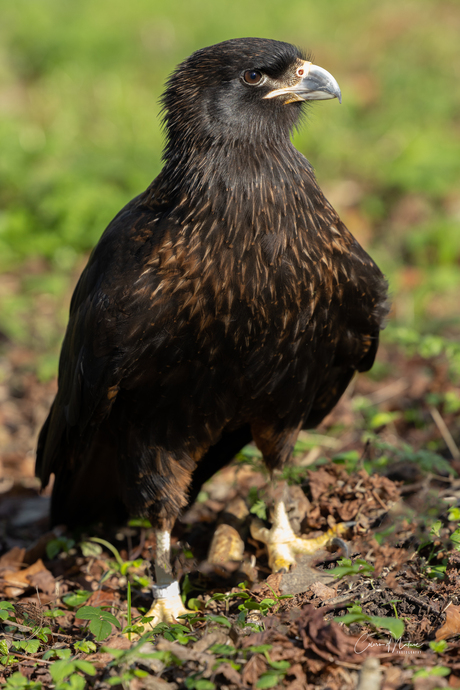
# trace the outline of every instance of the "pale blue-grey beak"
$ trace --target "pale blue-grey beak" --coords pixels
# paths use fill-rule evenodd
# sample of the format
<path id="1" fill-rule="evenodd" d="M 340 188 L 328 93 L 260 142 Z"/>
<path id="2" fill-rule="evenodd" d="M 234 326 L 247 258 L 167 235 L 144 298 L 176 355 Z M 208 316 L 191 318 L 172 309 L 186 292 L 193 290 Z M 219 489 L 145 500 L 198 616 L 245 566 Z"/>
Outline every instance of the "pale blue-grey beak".
<path id="1" fill-rule="evenodd" d="M 323 68 L 306 61 L 298 69 L 299 81 L 293 85 L 273 90 L 264 97 L 265 99 L 286 95 L 291 97 L 285 102 L 315 100 L 323 100 L 337 98 L 341 104 L 341 91 L 337 82 L 333 76 Z"/>

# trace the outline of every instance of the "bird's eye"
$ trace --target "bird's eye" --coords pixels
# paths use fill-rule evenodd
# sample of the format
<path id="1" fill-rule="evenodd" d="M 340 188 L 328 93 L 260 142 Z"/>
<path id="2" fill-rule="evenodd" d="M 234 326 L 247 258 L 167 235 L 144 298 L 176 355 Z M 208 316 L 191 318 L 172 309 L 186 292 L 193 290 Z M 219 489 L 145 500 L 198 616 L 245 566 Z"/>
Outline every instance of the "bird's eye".
<path id="1" fill-rule="evenodd" d="M 262 79 L 262 74 L 260 71 L 256 70 L 248 70 L 244 72 L 243 77 L 244 81 L 248 84 L 252 85 L 256 85 L 260 83 Z"/>

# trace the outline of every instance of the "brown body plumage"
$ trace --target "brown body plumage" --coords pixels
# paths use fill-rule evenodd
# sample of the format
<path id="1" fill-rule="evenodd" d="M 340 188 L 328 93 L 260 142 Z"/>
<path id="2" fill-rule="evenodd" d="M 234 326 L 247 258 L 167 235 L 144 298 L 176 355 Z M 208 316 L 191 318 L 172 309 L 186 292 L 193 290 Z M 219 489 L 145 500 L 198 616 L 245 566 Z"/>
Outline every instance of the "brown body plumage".
<path id="1" fill-rule="evenodd" d="M 302 102 L 264 95 L 268 90 L 295 83 L 295 69 L 305 59 L 291 45 L 260 39 L 237 39 L 200 51 L 183 63 L 171 78 L 164 98 L 167 139 L 164 170 L 146 191 L 127 205 L 108 226 L 80 279 L 72 300 L 69 323 L 60 360 L 59 390 L 39 440 L 37 471 L 45 485 L 54 471 L 52 521 L 74 524 L 109 515 L 120 518 L 126 512 L 147 515 L 161 529 L 169 528 L 192 492 L 253 438 L 270 469 L 279 468 L 288 459 L 300 429 L 316 426 L 338 401 L 354 373 L 372 367 L 385 312 L 386 283 L 378 268 L 347 230 L 318 187 L 310 164 L 291 144 L 289 135 L 299 116 Z M 247 85 L 244 69 L 263 73 L 263 86 Z"/>

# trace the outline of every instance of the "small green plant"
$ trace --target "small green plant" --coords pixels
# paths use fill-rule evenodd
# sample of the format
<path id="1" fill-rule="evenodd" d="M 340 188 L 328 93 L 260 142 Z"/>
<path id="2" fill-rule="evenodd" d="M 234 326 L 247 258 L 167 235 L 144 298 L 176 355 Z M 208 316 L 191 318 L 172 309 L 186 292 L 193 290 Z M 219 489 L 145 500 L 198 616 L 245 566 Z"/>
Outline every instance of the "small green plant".
<path id="1" fill-rule="evenodd" d="M 15 614 L 13 604 L 7 601 L 0 601 L 0 620 L 6 621 L 9 619 L 15 620 Z"/>
<path id="2" fill-rule="evenodd" d="M 352 560 L 344 558 L 338 561 L 338 566 L 329 571 L 334 577 L 339 578 L 347 576 L 361 575 L 366 576 L 371 576 L 375 569 L 373 566 L 362 559 L 356 559 L 352 564 Z"/>
<path id="3" fill-rule="evenodd" d="M 300 465 L 287 464 L 283 469 L 281 475 L 282 479 L 286 481 L 290 485 L 302 484 L 302 482 L 306 479 L 307 473 L 307 468 Z"/>
<path id="4" fill-rule="evenodd" d="M 409 356 L 416 354 L 428 360 L 442 356 L 449 365 L 449 371 L 454 383 L 460 379 L 460 344 L 454 340 L 450 340 L 442 336 L 430 334 L 424 335 L 414 329 L 400 326 L 398 327 L 392 326 L 387 329 L 385 339 L 400 346 L 405 352 Z"/>
<path id="5" fill-rule="evenodd" d="M 115 573 L 128 577 L 130 574 L 130 569 L 140 569 L 144 564 L 143 559 L 130 560 L 124 561 L 116 547 L 106 540 L 97 537 L 93 537 L 87 542 L 81 542 L 80 547 L 88 552 L 91 548 L 103 546 L 114 555 L 116 561 L 109 561 L 109 568 L 104 574 L 101 581 L 103 581 Z M 131 576 L 134 583 L 142 587 L 149 585 L 149 579 L 134 572 Z"/>
<path id="6" fill-rule="evenodd" d="M 399 446 L 383 441 L 378 435 L 371 431 L 367 431 L 363 436 L 363 442 L 370 442 L 375 450 L 381 452 L 380 464 L 387 464 L 391 461 L 397 461 L 416 464 L 423 473 L 432 473 L 436 475 L 441 472 L 447 475 L 456 476 L 456 473 L 450 462 L 437 453 L 427 449 L 423 449 L 414 450 L 408 443 L 403 443 Z"/>
<path id="7" fill-rule="evenodd" d="M 0 664 L 4 666 L 12 665 L 18 661 L 16 657 L 11 653 L 7 643 L 5 640 L 0 640 Z"/>
<path id="8" fill-rule="evenodd" d="M 449 676 L 451 672 L 449 668 L 442 666 L 436 666 L 429 669 L 421 669 L 417 671 L 413 674 L 413 680 L 420 678 L 445 677 Z"/>
<path id="9" fill-rule="evenodd" d="M 196 673 L 188 676 L 185 682 L 185 687 L 190 690 L 215 690 L 216 686 L 213 682 L 203 678 L 201 673 Z"/>
<path id="10" fill-rule="evenodd" d="M 354 472 L 357 468 L 360 461 L 360 453 L 356 450 L 352 450 L 334 455 L 332 459 L 332 462 L 339 465 L 344 465 L 348 473 Z"/>
<path id="11" fill-rule="evenodd" d="M 77 608 L 83 604 L 88 600 L 91 595 L 91 592 L 86 590 L 76 590 L 76 591 L 63 596 L 63 600 L 66 605 L 70 608 Z"/>
<path id="12" fill-rule="evenodd" d="M 96 670 L 93 664 L 85 660 L 75 659 L 71 659 L 71 649 L 65 650 L 58 650 L 62 652 L 67 652 L 67 655 L 49 666 L 49 670 L 52 678 L 55 683 L 55 690 L 83 690 L 87 686 L 85 678 L 77 672 L 92 676 L 96 675 Z"/>
<path id="13" fill-rule="evenodd" d="M 39 682 L 32 681 L 28 679 L 19 672 L 15 672 L 6 680 L 6 684 L 4 686 L 4 690 L 41 690 L 42 684 Z"/>
<path id="14" fill-rule="evenodd" d="M 238 464 L 245 465 L 252 467 L 263 474 L 263 476 L 267 476 L 267 471 L 262 459 L 262 455 L 260 451 L 252 444 L 246 446 L 235 456 L 235 460 Z"/>
<path id="15" fill-rule="evenodd" d="M 444 640 L 440 640 L 438 641 L 434 640 L 429 642 L 430 647 L 435 653 L 440 654 L 444 653 L 448 647 L 448 643 Z"/>
<path id="16" fill-rule="evenodd" d="M 121 629 L 121 624 L 114 615 L 100 607 L 84 606 L 77 611 L 77 617 L 86 620 L 90 620 L 89 627 L 90 631 L 94 634 L 96 641 L 101 641 L 107 638 L 112 633 L 112 624 Z"/>
<path id="17" fill-rule="evenodd" d="M 267 520 L 267 506 L 264 500 L 260 498 L 258 489 L 255 487 L 251 487 L 249 491 L 248 497 L 248 501 L 250 505 L 250 513 L 255 515 L 262 520 Z"/>
<path id="18" fill-rule="evenodd" d="M 55 609 L 51 609 L 43 612 L 43 616 L 45 617 L 54 619 L 63 616 L 67 614 L 67 612 L 61 609 L 57 608 Z"/>
<path id="19" fill-rule="evenodd" d="M 397 640 L 401 638 L 404 632 L 405 628 L 404 622 L 400 619 L 390 617 L 370 616 L 362 612 L 362 608 L 358 605 L 354 605 L 348 608 L 348 613 L 343 616 L 333 618 L 335 622 L 347 625 L 354 623 L 366 623 L 375 628 L 382 628 L 388 630 L 393 637 Z"/>
<path id="20" fill-rule="evenodd" d="M 75 542 L 72 538 L 68 538 L 64 536 L 62 536 L 48 542 L 46 546 L 46 553 L 49 560 L 53 560 L 58 554 L 62 552 L 67 553 L 75 546 Z"/>
<path id="21" fill-rule="evenodd" d="M 14 651 L 27 653 L 34 654 L 37 652 L 40 647 L 40 640 L 34 639 L 24 640 L 14 641 L 12 644 L 12 648 Z"/>
<path id="22" fill-rule="evenodd" d="M 109 686 L 122 684 L 121 685 L 129 684 L 133 679 L 138 678 L 144 678 L 149 675 L 146 671 L 139 669 L 127 669 L 117 676 L 113 676 L 107 681 Z"/>
<path id="23" fill-rule="evenodd" d="M 75 652 L 80 652 L 88 654 L 97 651 L 97 646 L 93 641 L 89 640 L 80 640 L 73 643 L 73 645 Z"/>
<path id="24" fill-rule="evenodd" d="M 114 685 L 128 683 L 135 677 L 145 677 L 145 672 L 141 671 L 140 674 L 130 667 L 136 662 L 151 659 L 157 659 L 162 662 L 165 666 L 182 665 L 182 661 L 170 651 L 157 651 L 149 653 L 144 653 L 140 651 L 144 644 L 151 638 L 150 633 L 141 637 L 136 644 L 127 650 L 113 649 L 109 647 L 102 647 L 101 651 L 109 654 L 115 658 L 109 664 L 109 668 L 115 670 L 116 674 L 112 676 L 108 681 L 108 685 Z"/>
<path id="25" fill-rule="evenodd" d="M 418 552 L 421 556 L 422 560 L 422 570 L 425 575 L 431 579 L 437 579 L 442 580 L 445 576 L 447 565 L 447 558 L 439 558 L 450 541 L 455 550 L 460 550 L 460 524 L 453 531 L 451 526 L 443 526 L 442 520 L 435 520 L 431 525 L 429 532 L 430 538 L 422 542 L 418 548 Z M 450 510 L 448 518 L 453 517 L 456 521 L 458 509 L 455 508 Z M 428 554 L 425 553 L 428 549 Z"/>
<path id="26" fill-rule="evenodd" d="M 277 662 L 271 660 L 269 653 L 272 649 L 272 645 L 266 644 L 267 645 L 249 646 L 246 651 L 255 654 L 263 654 L 270 668 L 266 671 L 262 673 L 256 684 L 256 688 L 270 688 L 278 686 L 285 676 L 287 671 L 290 667 L 290 663 L 284 660 Z"/>

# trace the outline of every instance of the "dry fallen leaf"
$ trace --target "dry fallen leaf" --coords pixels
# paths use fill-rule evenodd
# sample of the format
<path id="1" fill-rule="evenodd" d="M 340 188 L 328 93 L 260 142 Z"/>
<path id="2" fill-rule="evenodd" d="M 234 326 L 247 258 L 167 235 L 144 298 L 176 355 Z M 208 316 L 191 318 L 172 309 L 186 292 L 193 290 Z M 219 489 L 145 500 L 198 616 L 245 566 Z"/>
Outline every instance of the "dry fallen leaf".
<path id="1" fill-rule="evenodd" d="M 436 640 L 443 640 L 460 633 L 460 606 L 450 605 L 446 610 L 446 620 L 444 624 L 438 629 L 435 636 Z"/>
<path id="2" fill-rule="evenodd" d="M 0 557 L 0 571 L 5 568 L 12 569 L 16 570 L 20 568 L 23 562 L 26 549 L 15 546 L 7 552 Z"/>
<path id="3" fill-rule="evenodd" d="M 15 597 L 20 595 L 27 589 L 32 586 L 31 577 L 46 569 L 41 559 L 39 559 L 34 564 L 21 571 L 17 570 L 14 571 L 10 570 L 6 571 L 2 574 L 4 594 L 8 597 Z"/>
<path id="4" fill-rule="evenodd" d="M 310 590 L 322 601 L 326 601 L 333 598 L 337 596 L 337 588 L 333 588 L 326 585 L 319 581 L 314 583 L 310 586 Z"/>

